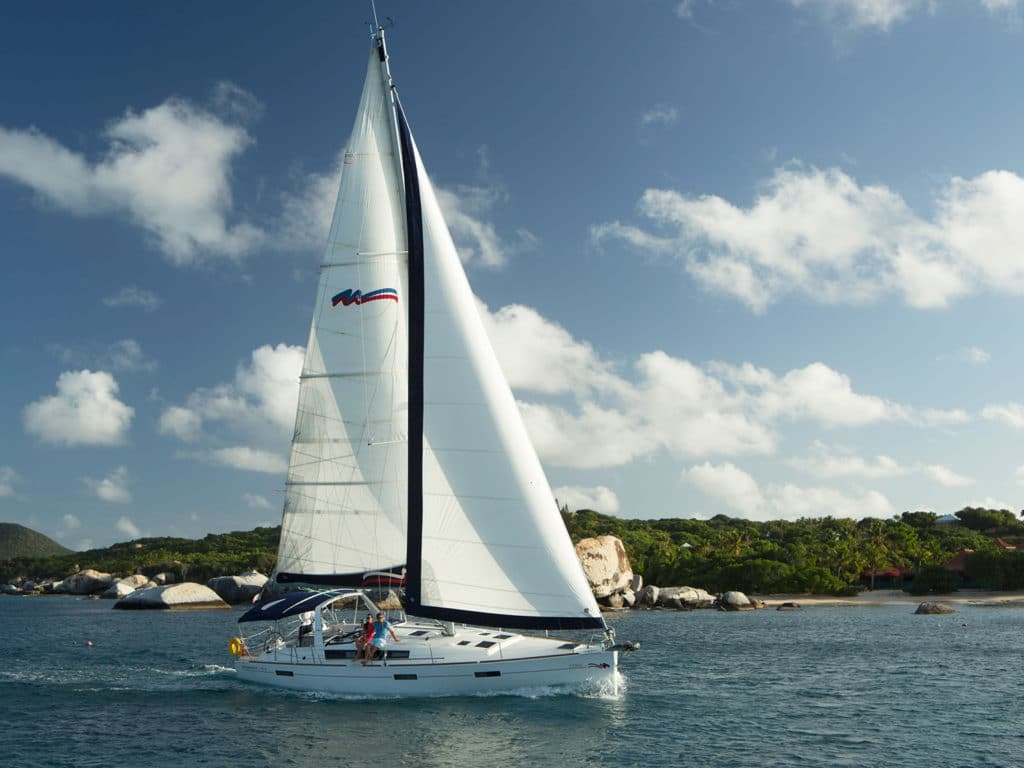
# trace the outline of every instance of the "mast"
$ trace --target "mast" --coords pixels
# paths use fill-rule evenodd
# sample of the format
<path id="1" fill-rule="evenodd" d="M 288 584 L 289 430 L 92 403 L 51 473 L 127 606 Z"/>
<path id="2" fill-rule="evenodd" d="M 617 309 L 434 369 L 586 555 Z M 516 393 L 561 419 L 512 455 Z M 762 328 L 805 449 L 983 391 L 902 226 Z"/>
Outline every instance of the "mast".
<path id="1" fill-rule="evenodd" d="M 398 161 L 398 175 L 404 187 L 404 195 L 408 261 L 407 309 L 408 313 L 408 431 L 407 436 L 408 458 L 407 473 L 406 596 L 407 610 L 414 614 L 420 603 L 422 570 L 424 389 L 423 385 L 425 336 L 424 327 L 425 290 L 423 225 L 418 174 L 414 144 L 389 68 L 384 29 L 378 25 L 376 34 L 377 48 L 392 106 L 395 148 L 395 156 Z"/>

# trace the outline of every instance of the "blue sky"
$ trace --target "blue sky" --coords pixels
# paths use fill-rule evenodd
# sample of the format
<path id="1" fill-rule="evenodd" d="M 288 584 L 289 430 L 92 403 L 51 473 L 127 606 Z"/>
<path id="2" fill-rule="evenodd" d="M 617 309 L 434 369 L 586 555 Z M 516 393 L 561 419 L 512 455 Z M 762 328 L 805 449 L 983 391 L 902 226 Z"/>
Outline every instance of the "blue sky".
<path id="1" fill-rule="evenodd" d="M 525 421 L 560 501 L 626 517 L 885 517 L 915 508 L 949 513 L 970 504 L 1020 509 L 1024 478 L 1024 392 L 1018 325 L 1024 291 L 1024 110 L 1024 3 L 1017 0 L 649 0 L 539 4 L 381 2 L 377 11 L 396 20 L 389 37 L 395 81 Z M 0 311 L 0 518 L 31 526 L 76 549 L 145 535 L 196 536 L 278 522 L 301 356 L 340 162 L 366 69 L 369 3 L 57 4 L 7 4 L 0 11 L 0 224 L 6 295 Z"/>

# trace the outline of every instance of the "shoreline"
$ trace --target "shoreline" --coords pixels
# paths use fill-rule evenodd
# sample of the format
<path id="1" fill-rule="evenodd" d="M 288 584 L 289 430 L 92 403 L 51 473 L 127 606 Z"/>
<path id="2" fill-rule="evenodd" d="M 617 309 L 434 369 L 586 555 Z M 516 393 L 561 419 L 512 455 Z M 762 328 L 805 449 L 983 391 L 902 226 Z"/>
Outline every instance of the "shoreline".
<path id="1" fill-rule="evenodd" d="M 837 596 L 802 594 L 768 595 L 749 595 L 751 600 L 763 601 L 766 608 L 777 607 L 786 601 L 796 603 L 801 607 L 880 607 L 898 605 L 916 605 L 926 602 L 934 602 L 955 605 L 998 606 L 1017 606 L 1024 607 L 1024 590 L 999 591 L 981 590 L 963 590 L 943 595 L 914 595 L 898 590 L 876 590 L 861 592 L 854 596 L 843 597 Z"/>

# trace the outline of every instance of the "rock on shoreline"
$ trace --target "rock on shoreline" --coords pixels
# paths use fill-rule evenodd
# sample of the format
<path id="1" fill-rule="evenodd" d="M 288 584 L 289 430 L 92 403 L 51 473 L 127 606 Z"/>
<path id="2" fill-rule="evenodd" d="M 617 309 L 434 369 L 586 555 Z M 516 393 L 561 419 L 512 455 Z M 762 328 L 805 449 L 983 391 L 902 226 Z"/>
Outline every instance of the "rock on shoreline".
<path id="1" fill-rule="evenodd" d="M 185 583 L 157 586 L 136 590 L 116 602 L 113 607 L 117 609 L 158 609 L 169 610 L 218 609 L 230 609 L 229 605 L 207 586 L 189 582 Z"/>
<path id="2" fill-rule="evenodd" d="M 222 600 L 231 605 L 246 603 L 252 602 L 255 597 L 259 595 L 268 580 L 266 576 L 254 570 L 235 576 L 223 576 L 211 578 L 206 585 L 215 592 Z"/>

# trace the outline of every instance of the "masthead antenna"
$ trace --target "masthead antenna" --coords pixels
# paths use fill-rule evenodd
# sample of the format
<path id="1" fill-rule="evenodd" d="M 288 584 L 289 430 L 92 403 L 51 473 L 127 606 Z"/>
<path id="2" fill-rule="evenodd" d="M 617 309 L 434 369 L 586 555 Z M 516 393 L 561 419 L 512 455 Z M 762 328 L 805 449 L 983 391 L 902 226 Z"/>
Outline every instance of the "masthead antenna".
<path id="1" fill-rule="evenodd" d="M 376 9 L 375 4 L 375 0 L 370 0 L 371 4 L 371 7 L 373 15 L 374 26 L 375 32 L 380 28 Z"/>

